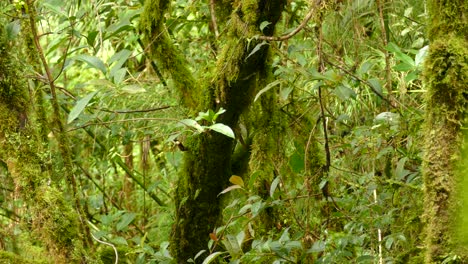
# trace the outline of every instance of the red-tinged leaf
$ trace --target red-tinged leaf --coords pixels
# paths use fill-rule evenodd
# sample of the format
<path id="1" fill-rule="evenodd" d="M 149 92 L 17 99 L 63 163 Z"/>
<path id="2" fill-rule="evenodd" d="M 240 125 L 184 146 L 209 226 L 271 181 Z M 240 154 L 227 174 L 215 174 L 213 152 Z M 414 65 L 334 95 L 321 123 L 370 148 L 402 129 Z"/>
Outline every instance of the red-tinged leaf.
<path id="1" fill-rule="evenodd" d="M 218 239 L 215 233 L 210 233 L 209 235 L 211 240 L 216 241 L 218 241 Z"/>

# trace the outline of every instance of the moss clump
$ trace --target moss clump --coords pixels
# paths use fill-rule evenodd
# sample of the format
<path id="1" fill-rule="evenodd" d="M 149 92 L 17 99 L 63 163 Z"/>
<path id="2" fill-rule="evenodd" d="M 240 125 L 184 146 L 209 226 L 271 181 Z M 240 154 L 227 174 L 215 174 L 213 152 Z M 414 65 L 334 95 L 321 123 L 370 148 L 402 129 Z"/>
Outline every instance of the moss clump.
<path id="1" fill-rule="evenodd" d="M 43 259 L 27 259 L 23 257 L 10 252 L 0 250 L 0 264 L 12 264 L 16 263 L 27 264 L 47 264 L 51 262 L 49 262 Z"/>
<path id="2" fill-rule="evenodd" d="M 197 97 L 198 99 L 198 84 L 188 66 L 188 62 L 176 48 L 173 44 L 171 39 L 163 22 L 165 14 L 169 8 L 169 1 L 165 0 L 151 0 L 145 1 L 144 10 L 141 16 L 140 23 L 140 29 L 145 35 L 147 44 L 150 48 L 149 56 L 153 59 L 157 60 L 165 72 L 171 75 L 176 89 L 181 93 L 181 98 L 184 105 L 193 108 L 198 107 Z"/>
<path id="3" fill-rule="evenodd" d="M 460 148 L 463 142 L 462 127 L 466 127 L 466 118 L 468 111 L 468 92 L 466 88 L 468 77 L 468 50 L 466 46 L 466 37 L 468 30 L 464 17 L 466 13 L 467 5 L 466 1 L 442 1 L 434 0 L 429 2 L 429 8 L 431 20 L 429 27 L 429 37 L 432 41 L 425 64 L 425 82 L 428 88 L 427 98 L 426 131 L 425 153 L 423 167 L 425 190 L 425 217 L 427 222 L 426 233 L 426 263 L 437 263 L 444 262 L 456 256 L 455 251 L 457 247 L 456 237 L 453 233 L 453 226 L 458 202 L 455 195 L 456 187 L 456 169 L 461 156 Z M 465 251 L 459 255 L 462 261 L 468 261 L 468 257 Z"/>

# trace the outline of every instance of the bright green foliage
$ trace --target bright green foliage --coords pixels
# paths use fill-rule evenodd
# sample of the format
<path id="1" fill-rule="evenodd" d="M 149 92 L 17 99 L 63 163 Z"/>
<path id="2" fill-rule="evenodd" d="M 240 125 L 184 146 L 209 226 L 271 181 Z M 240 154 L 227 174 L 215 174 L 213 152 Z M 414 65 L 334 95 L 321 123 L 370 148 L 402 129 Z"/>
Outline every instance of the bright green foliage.
<path id="1" fill-rule="evenodd" d="M 21 1 L 5 2 L 0 16 L 9 21 L 3 25 L 8 46 L 17 42 L 28 51 L 24 59 L 9 48 L 0 50 L 0 82 L 11 89 L 1 89 L 0 131 L 13 130 L 9 135 L 0 133 L 0 261 L 27 258 L 29 253 L 40 262 L 48 254 L 69 262 L 77 261 L 114 263 L 116 252 L 120 263 L 184 263 L 188 259 L 196 263 L 393 263 L 425 263 L 426 245 L 441 251 L 453 246 L 455 236 L 445 235 L 443 240 L 425 240 L 425 222 L 436 219 L 448 229 L 451 215 L 433 214 L 448 204 L 442 195 L 434 195 L 438 203 L 424 203 L 424 193 L 450 188 L 452 177 L 433 185 L 429 180 L 440 176 L 449 177 L 456 163 L 444 161 L 443 156 L 458 161 L 465 104 L 466 62 L 466 24 L 458 13 L 467 11 L 464 1 L 429 1 L 427 15 L 425 1 L 271 1 L 261 0 L 171 1 L 163 0 L 71 1 L 41 0 L 34 2 L 39 14 L 35 17 L 40 40 L 57 89 L 57 103 L 73 169 L 67 165 L 57 138 L 49 84 L 38 57 Z M 77 220 L 82 219 L 93 235 L 87 242 L 81 238 Z M 66 176 L 72 172 L 76 179 L 78 193 L 69 192 Z M 440 258 L 446 261 L 461 260 L 461 251 L 454 250 Z M 270 41 L 265 36 L 289 36 L 281 41 Z M 423 155 L 423 144 L 437 147 Z M 76 211 L 76 200 L 83 210 Z M 308 13 L 311 19 L 301 24 Z M 297 35 L 289 34 L 299 27 Z"/>

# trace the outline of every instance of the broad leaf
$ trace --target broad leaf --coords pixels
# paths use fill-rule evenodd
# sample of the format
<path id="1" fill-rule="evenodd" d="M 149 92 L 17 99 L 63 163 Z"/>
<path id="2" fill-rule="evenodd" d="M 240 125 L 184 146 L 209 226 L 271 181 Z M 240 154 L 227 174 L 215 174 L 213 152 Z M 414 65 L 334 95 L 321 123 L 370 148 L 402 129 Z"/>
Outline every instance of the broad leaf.
<path id="1" fill-rule="evenodd" d="M 227 252 L 213 252 L 215 253 L 210 254 L 203 262 L 202 264 L 208 264 L 215 260 L 217 257 Z"/>
<path id="2" fill-rule="evenodd" d="M 230 177 L 229 181 L 234 184 L 238 185 L 242 187 L 244 187 L 244 183 L 242 178 L 240 176 L 234 175 Z"/>
<path id="3" fill-rule="evenodd" d="M 67 123 L 69 124 L 75 120 L 81 113 L 91 100 L 97 92 L 97 91 L 90 93 L 81 99 L 76 102 L 76 104 L 71 110 L 68 117 Z"/>
<path id="4" fill-rule="evenodd" d="M 124 214 L 119 222 L 117 223 L 116 228 L 117 231 L 123 230 L 125 228 L 135 219 L 136 215 L 135 213 L 127 213 L 125 214 Z"/>
<path id="5" fill-rule="evenodd" d="M 104 74 L 106 74 L 107 70 L 107 68 L 105 64 L 97 57 L 83 54 L 82 55 L 78 55 L 73 58 L 76 60 L 81 61 L 86 63 L 91 67 L 99 70 Z"/>
<path id="6" fill-rule="evenodd" d="M 235 137 L 234 133 L 230 127 L 220 123 L 216 123 L 208 127 L 210 129 L 222 134 L 226 136 L 234 139 Z"/>
<path id="7" fill-rule="evenodd" d="M 205 130 L 205 128 L 203 127 L 194 120 L 192 119 L 184 119 L 179 121 L 179 123 L 181 123 L 185 125 L 195 129 L 200 133 L 204 132 Z"/>

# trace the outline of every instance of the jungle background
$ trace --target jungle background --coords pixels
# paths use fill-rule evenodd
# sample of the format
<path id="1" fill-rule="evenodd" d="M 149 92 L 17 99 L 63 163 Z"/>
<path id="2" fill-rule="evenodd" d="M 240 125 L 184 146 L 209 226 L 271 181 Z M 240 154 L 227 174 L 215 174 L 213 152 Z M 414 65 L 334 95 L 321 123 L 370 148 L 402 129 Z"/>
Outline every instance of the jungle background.
<path id="1" fill-rule="evenodd" d="M 208 1 L 124 0 L 2 0 L 0 8 L 0 263 L 397 263 L 466 263 L 468 254 L 466 175 L 464 133 L 467 103 L 467 1 L 381 0 L 212 0 Z"/>

